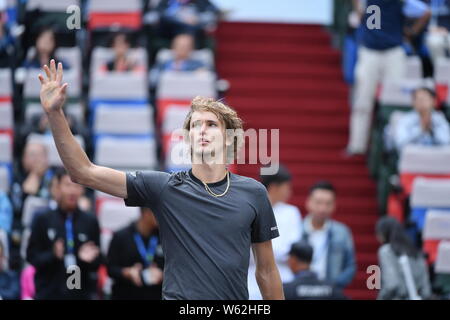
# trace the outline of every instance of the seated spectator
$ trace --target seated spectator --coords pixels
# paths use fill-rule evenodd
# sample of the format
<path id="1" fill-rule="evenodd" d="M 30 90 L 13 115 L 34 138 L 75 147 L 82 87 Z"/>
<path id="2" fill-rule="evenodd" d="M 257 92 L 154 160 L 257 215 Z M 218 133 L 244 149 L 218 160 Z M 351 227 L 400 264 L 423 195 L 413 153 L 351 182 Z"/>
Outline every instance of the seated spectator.
<path id="1" fill-rule="evenodd" d="M 11 58 L 13 53 L 14 47 L 14 41 L 12 37 L 6 24 L 6 15 L 2 12 L 2 8 L 0 8 L 0 68 L 8 68 L 12 66 Z"/>
<path id="2" fill-rule="evenodd" d="M 50 196 L 50 185 L 53 174 L 53 171 L 49 168 L 48 153 L 46 145 L 44 143 L 36 141 L 30 141 L 25 146 L 22 158 L 22 170 L 17 174 L 16 179 L 11 190 L 11 197 L 13 204 L 14 210 L 21 215 L 23 203 L 29 195 L 48 199 Z"/>
<path id="3" fill-rule="evenodd" d="M 162 30 L 168 30 L 167 36 L 171 38 L 180 33 L 189 33 L 194 36 L 199 35 L 200 31 L 208 32 L 212 31 L 216 28 L 218 9 L 208 0 L 162 0 L 158 5 L 157 10 L 160 14 L 161 24 Z"/>
<path id="4" fill-rule="evenodd" d="M 336 192 L 333 186 L 329 182 L 323 181 L 317 183 L 311 187 L 306 203 L 307 215 L 303 222 L 303 231 L 302 236 L 303 240 L 308 242 L 313 248 L 314 252 L 311 268 L 317 274 L 319 279 L 327 281 L 340 288 L 344 288 L 351 283 L 356 271 L 355 254 L 352 234 L 348 227 L 341 223 L 331 219 L 333 213 L 335 209 L 336 197 Z"/>
<path id="5" fill-rule="evenodd" d="M 114 59 L 108 62 L 103 67 L 103 71 L 108 71 L 123 72 L 127 72 L 131 71 L 138 72 L 144 71 L 143 67 L 129 57 L 129 51 L 131 44 L 127 34 L 123 33 L 118 33 L 113 36 L 111 43 L 111 47 L 114 52 Z"/>
<path id="6" fill-rule="evenodd" d="M 156 66 L 152 70 L 150 74 L 150 82 L 152 87 L 156 87 L 160 76 L 163 71 L 176 71 L 189 72 L 206 70 L 207 69 L 204 63 L 198 60 L 192 59 L 192 53 L 194 49 L 194 39 L 191 35 L 187 34 L 180 34 L 173 39 L 172 44 L 172 48 L 173 58 L 163 63 Z"/>
<path id="7" fill-rule="evenodd" d="M 139 220 L 120 230 L 115 233 L 110 244 L 108 252 L 107 264 L 108 274 L 114 281 L 112 289 L 112 300 L 161 300 L 162 282 L 163 257 L 159 239 L 157 222 L 152 211 L 147 208 L 142 208 Z"/>
<path id="8" fill-rule="evenodd" d="M 378 295 L 378 299 L 383 300 L 402 300 L 425 299 L 431 297 L 431 291 L 428 270 L 424 256 L 414 245 L 399 222 L 395 219 L 391 217 L 383 217 L 378 222 L 376 226 L 376 234 L 379 241 L 382 245 L 378 251 L 378 257 L 381 270 L 381 287 Z M 412 292 L 408 291 L 407 280 L 412 284 Z M 402 263 L 402 257 L 406 258 L 407 264 Z M 411 274 L 411 278 L 409 280 L 407 274 Z"/>
<path id="9" fill-rule="evenodd" d="M 57 48 L 57 45 L 54 31 L 50 28 L 44 28 L 38 35 L 36 39 L 35 48 L 35 52 L 33 56 L 24 62 L 23 67 L 28 68 L 40 69 L 43 65 L 48 65 L 51 59 L 62 63 L 65 69 L 69 69 L 70 65 L 63 60 L 58 58 L 55 53 Z"/>
<path id="10" fill-rule="evenodd" d="M 101 261 L 99 246 L 100 231 L 96 216 L 81 211 L 78 207 L 78 201 L 83 192 L 83 187 L 72 182 L 67 172 L 61 168 L 55 174 L 58 180 L 58 209 L 37 216 L 33 221 L 27 254 L 27 261 L 36 268 L 35 281 L 36 299 L 93 299 L 96 291 L 96 273 Z M 77 266 L 79 270 L 79 286 L 75 291 L 68 287 L 67 283 L 71 283 L 69 277 L 74 275 L 66 270 L 72 266 Z"/>
<path id="11" fill-rule="evenodd" d="M 260 177 L 263 184 L 267 189 L 268 194 L 275 216 L 280 236 L 272 240 L 272 245 L 275 258 L 282 282 L 288 282 L 292 280 L 294 276 L 288 265 L 288 254 L 292 244 L 300 240 L 302 232 L 302 219 L 300 211 L 297 207 L 287 203 L 292 193 L 292 187 L 291 183 L 292 177 L 288 169 L 280 165 L 278 172 L 273 175 L 265 175 Z M 255 277 L 256 269 L 253 257 L 251 255 L 248 277 L 249 298 L 252 300 L 263 300 Z"/>
<path id="12" fill-rule="evenodd" d="M 20 297 L 20 293 L 19 278 L 18 274 L 14 271 L 6 270 L 4 266 L 5 266 L 5 259 L 3 243 L 0 240 L 0 300 L 18 300 Z"/>
<path id="13" fill-rule="evenodd" d="M 313 248 L 306 242 L 298 242 L 291 245 L 289 253 L 288 264 L 292 272 L 295 276 L 294 280 L 287 283 L 283 283 L 285 298 L 287 300 L 319 300 L 332 299 L 336 300 L 345 298 L 341 291 L 329 283 L 319 280 L 316 273 L 310 270 L 310 266 L 313 258 Z"/>
<path id="14" fill-rule="evenodd" d="M 427 34 L 426 39 L 427 46 L 430 52 L 434 65 L 436 65 L 436 60 L 440 57 L 446 57 L 446 52 L 449 53 L 450 51 L 450 0 L 428 0 L 431 6 L 432 16 L 429 29 Z"/>
<path id="15" fill-rule="evenodd" d="M 450 127 L 444 115 L 439 111 L 434 110 L 435 104 L 435 92 L 427 87 L 422 87 L 415 90 L 413 94 L 413 103 L 414 111 L 409 112 L 399 119 L 397 124 L 393 133 L 394 143 L 398 151 L 408 144 L 426 145 L 437 146 L 450 144 Z"/>

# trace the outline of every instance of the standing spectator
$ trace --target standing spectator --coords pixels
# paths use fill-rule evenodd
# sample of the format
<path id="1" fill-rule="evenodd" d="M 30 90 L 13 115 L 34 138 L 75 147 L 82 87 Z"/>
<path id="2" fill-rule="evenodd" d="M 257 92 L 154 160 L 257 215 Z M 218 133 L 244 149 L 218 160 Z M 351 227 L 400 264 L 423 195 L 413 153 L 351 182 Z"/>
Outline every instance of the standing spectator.
<path id="1" fill-rule="evenodd" d="M 317 183 L 311 187 L 306 203 L 306 207 L 308 214 L 303 223 L 303 240 L 307 241 L 313 248 L 314 252 L 311 269 L 317 273 L 319 279 L 328 281 L 340 288 L 346 287 L 352 280 L 356 272 L 356 268 L 354 246 L 352 235 L 348 227 L 343 224 L 331 219 L 331 217 L 335 209 L 336 197 L 336 191 L 332 184 L 325 181 Z"/>
<path id="2" fill-rule="evenodd" d="M 0 300 L 16 300 L 20 298 L 20 293 L 19 278 L 18 274 L 14 271 L 9 271 L 4 268 L 5 264 L 4 260 L 6 259 L 4 252 L 4 245 L 2 241 L 0 241 Z"/>
<path id="3" fill-rule="evenodd" d="M 189 33 L 195 36 L 200 36 L 201 31 L 213 31 L 216 26 L 218 9 L 208 0 L 162 0 L 158 6 L 157 9 L 160 15 L 162 30 L 168 30 L 168 34 L 165 35 L 170 38 L 181 33 Z"/>
<path id="4" fill-rule="evenodd" d="M 57 58 L 55 53 L 57 48 L 57 45 L 54 31 L 50 28 L 43 28 L 36 38 L 35 48 L 35 52 L 33 56 L 24 62 L 24 67 L 27 68 L 40 69 L 44 65 L 49 64 L 50 59 L 54 59 L 59 62 L 63 63 L 65 70 L 70 68 L 69 64 L 62 60 Z"/>
<path id="5" fill-rule="evenodd" d="M 291 183 L 292 177 L 288 169 L 280 165 L 278 172 L 273 175 L 267 175 L 261 176 L 261 180 L 268 192 L 269 199 L 272 206 L 280 235 L 278 238 L 271 240 L 275 258 L 282 282 L 287 282 L 292 281 L 294 276 L 288 265 L 288 256 L 291 245 L 301 239 L 302 231 L 302 218 L 299 209 L 295 206 L 286 203 L 292 195 L 292 187 Z M 253 259 L 251 259 L 249 269 L 248 278 L 249 298 L 253 300 L 261 300 L 262 298 L 255 277 L 255 264 Z"/>
<path id="6" fill-rule="evenodd" d="M 396 299 L 406 300 L 413 299 L 412 294 L 418 298 L 425 299 L 431 297 L 431 289 L 426 261 L 423 255 L 414 245 L 399 222 L 395 219 L 391 217 L 383 217 L 378 222 L 376 226 L 376 234 L 379 241 L 382 245 L 378 251 L 378 257 L 381 270 L 381 288 L 378 295 L 378 299 L 383 300 L 398 300 Z M 411 282 L 414 288 L 410 288 L 416 292 L 409 292 L 407 285 L 407 274 L 411 274 Z M 401 257 L 406 257 L 408 266 L 402 267 Z M 411 269 L 406 273 L 405 268 Z"/>
<path id="7" fill-rule="evenodd" d="M 310 270 L 310 266 L 313 256 L 313 248 L 306 242 L 302 241 L 293 244 L 289 252 L 288 264 L 295 276 L 294 280 L 288 283 L 284 283 L 284 291 L 286 300 L 308 300 L 343 299 L 345 298 L 341 291 L 329 283 L 319 280 L 316 273 Z"/>
<path id="8" fill-rule="evenodd" d="M 109 276 L 113 279 L 112 296 L 112 300 L 161 300 L 163 257 L 159 239 L 157 222 L 152 211 L 147 208 L 142 208 L 140 219 L 127 227 L 115 233 L 109 247 L 107 264 Z"/>
<path id="9" fill-rule="evenodd" d="M 436 62 L 439 57 L 445 57 L 447 52 L 447 56 L 450 52 L 450 0 L 428 0 L 431 6 L 431 10 L 432 14 L 430 25 L 426 38 L 426 42 L 432 58 L 433 62 L 436 68 Z"/>
<path id="10" fill-rule="evenodd" d="M 418 18 L 411 28 L 406 30 L 407 36 L 411 37 L 418 34 L 426 25 L 430 16 L 430 12 L 425 4 L 418 0 L 366 0 L 366 7 L 362 6 L 361 1 L 353 0 L 357 11 L 362 16 L 361 31 L 361 45 L 359 49 L 356 70 L 355 90 L 350 123 L 350 135 L 346 153 L 353 154 L 364 154 L 367 149 L 372 117 L 372 111 L 375 99 L 377 85 L 380 81 L 402 79 L 405 74 L 406 53 L 402 47 L 404 33 L 405 17 Z M 379 6 L 380 22 L 380 28 L 373 28 L 369 25 L 371 14 L 364 11 L 372 5 Z"/>
<path id="11" fill-rule="evenodd" d="M 59 188 L 58 197 L 58 209 L 36 216 L 33 223 L 27 254 L 27 261 L 36 268 L 35 281 L 36 299 L 92 299 L 96 289 L 96 280 L 95 275 L 100 263 L 101 258 L 99 252 L 99 226 L 95 216 L 85 213 L 78 209 L 77 203 L 83 192 L 83 187 L 72 182 L 69 175 L 61 168 L 56 174 Z M 70 289 L 67 285 L 67 280 L 72 274 L 68 272 L 68 268 L 75 265 L 79 268 L 80 288 Z"/>
<path id="12" fill-rule="evenodd" d="M 434 110 L 436 102 L 434 91 L 426 87 L 417 88 L 413 93 L 413 104 L 414 110 L 407 113 L 399 119 L 394 132 L 394 142 L 398 152 L 405 146 L 409 144 L 427 145 L 436 146 L 450 144 L 450 126 L 445 117 L 440 111 Z"/>
<path id="13" fill-rule="evenodd" d="M 112 38 L 111 43 L 111 47 L 114 53 L 114 58 L 110 61 L 103 67 L 104 71 L 127 72 L 132 71 L 136 72 L 140 72 L 144 71 L 143 66 L 139 65 L 137 62 L 132 60 L 129 55 L 131 44 L 129 37 L 126 33 L 116 33 Z"/>

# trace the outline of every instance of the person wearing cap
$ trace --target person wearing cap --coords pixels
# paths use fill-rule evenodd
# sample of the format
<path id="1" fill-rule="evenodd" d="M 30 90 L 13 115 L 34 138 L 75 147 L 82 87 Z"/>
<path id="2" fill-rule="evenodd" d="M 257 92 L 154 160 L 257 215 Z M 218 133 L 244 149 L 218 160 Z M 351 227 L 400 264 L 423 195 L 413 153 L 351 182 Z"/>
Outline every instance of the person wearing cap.
<path id="1" fill-rule="evenodd" d="M 433 90 L 427 87 L 419 87 L 413 93 L 413 104 L 414 110 L 407 113 L 399 119 L 393 133 L 395 147 L 399 151 L 408 144 L 434 146 L 450 145 L 450 127 L 448 122 L 442 112 L 434 109 L 436 104 L 435 93 Z"/>
<path id="2" fill-rule="evenodd" d="M 313 258 L 313 248 L 305 241 L 301 241 L 293 244 L 290 249 L 289 253 L 288 264 L 290 268 L 295 276 L 294 280 L 288 283 L 284 283 L 285 300 L 316 300 L 329 299 L 340 300 L 345 298 L 340 289 L 336 288 L 330 283 L 319 279 L 316 273 L 310 270 L 310 266 Z"/>

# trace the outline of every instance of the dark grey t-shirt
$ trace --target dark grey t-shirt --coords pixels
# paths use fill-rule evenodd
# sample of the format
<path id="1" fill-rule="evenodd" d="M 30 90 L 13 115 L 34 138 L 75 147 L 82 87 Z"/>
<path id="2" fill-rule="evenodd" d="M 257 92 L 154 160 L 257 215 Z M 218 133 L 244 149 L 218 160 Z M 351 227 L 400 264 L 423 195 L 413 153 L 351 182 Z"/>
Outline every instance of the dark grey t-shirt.
<path id="1" fill-rule="evenodd" d="M 165 259 L 163 290 L 163 299 L 220 299 L 227 300 L 248 299 L 247 279 L 251 242 L 263 242 L 279 236 L 274 215 L 264 186 L 256 180 L 230 173 L 230 188 L 224 197 L 213 197 L 205 189 L 204 185 L 189 170 L 172 174 L 156 171 L 127 173 L 127 186 L 128 198 L 124 200 L 127 206 L 139 206 L 152 208 L 159 223 L 161 240 Z M 208 185 L 215 194 L 220 194 L 225 190 L 227 183 L 227 179 Z"/>

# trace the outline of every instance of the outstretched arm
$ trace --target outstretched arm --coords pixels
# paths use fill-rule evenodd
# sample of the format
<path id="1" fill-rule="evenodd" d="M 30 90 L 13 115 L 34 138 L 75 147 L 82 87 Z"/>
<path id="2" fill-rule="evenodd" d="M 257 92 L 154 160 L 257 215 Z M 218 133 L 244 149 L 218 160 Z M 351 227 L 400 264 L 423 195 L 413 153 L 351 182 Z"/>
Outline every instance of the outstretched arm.
<path id="1" fill-rule="evenodd" d="M 127 198 L 126 181 L 126 173 L 108 168 L 94 165 L 89 159 L 84 151 L 75 139 L 70 129 L 62 109 L 66 98 L 67 83 L 62 84 L 63 72 L 63 68 L 60 62 L 57 69 L 54 59 L 50 63 L 50 69 L 46 64 L 44 67 L 46 78 L 39 74 L 39 79 L 41 83 L 40 97 L 42 106 L 48 117 L 50 125 L 58 152 L 65 167 L 73 181 L 83 185 L 118 197 Z"/>
<path id="2" fill-rule="evenodd" d="M 256 264 L 256 279 L 261 292 L 261 294 L 264 300 L 285 300 L 284 296 L 282 284 L 279 272 L 275 262 L 271 240 L 253 244 L 252 248 Z"/>

